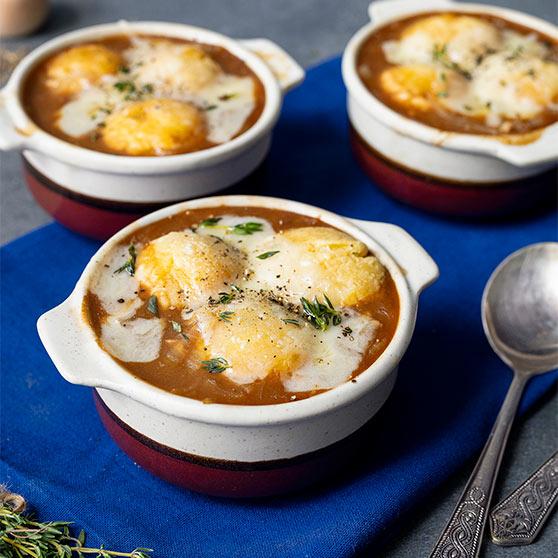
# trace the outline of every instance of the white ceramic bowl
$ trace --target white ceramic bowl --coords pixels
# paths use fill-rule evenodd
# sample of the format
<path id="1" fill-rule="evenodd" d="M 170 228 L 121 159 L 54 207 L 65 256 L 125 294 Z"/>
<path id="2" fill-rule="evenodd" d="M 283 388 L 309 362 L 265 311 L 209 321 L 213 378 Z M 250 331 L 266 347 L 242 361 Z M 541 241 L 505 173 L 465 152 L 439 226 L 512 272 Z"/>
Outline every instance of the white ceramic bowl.
<path id="1" fill-rule="evenodd" d="M 291 57 L 275 44 L 265 39 L 235 40 L 209 30 L 181 24 L 157 22 L 128 22 L 123 21 L 79 29 L 51 40 L 34 50 L 21 61 L 0 94 L 0 150 L 17 149 L 23 152 L 30 187 L 41 205 L 69 227 L 93 236 L 106 238 L 124 224 L 158 206 L 214 192 L 232 185 L 248 175 L 262 162 L 269 148 L 272 129 L 280 113 L 284 93 L 299 84 L 304 79 L 304 71 Z M 56 50 L 75 43 L 128 32 L 133 32 L 182 38 L 221 46 L 248 65 L 264 86 L 266 100 L 262 114 L 256 123 L 244 133 L 223 144 L 197 152 L 160 157 L 138 157 L 114 155 L 83 148 L 58 139 L 37 127 L 23 111 L 20 95 L 24 80 L 36 63 Z M 91 231 L 83 229 L 84 221 L 93 221 Z M 106 226 L 99 225 L 99 219 L 106 219 Z M 120 213 L 120 219 L 113 216 L 110 211 Z M 93 210 L 104 210 L 105 215 Z M 82 205 L 77 207 L 72 201 Z"/>
<path id="2" fill-rule="evenodd" d="M 357 146 L 357 156 L 367 172 L 377 181 L 389 183 L 381 185 L 397 196 L 420 205 L 420 197 L 424 197 L 427 205 L 435 204 L 435 196 L 453 196 L 445 205 L 460 207 L 470 205 L 473 213 L 476 207 L 482 213 L 482 203 L 488 203 L 491 211 L 504 202 L 507 194 L 497 191 L 499 187 L 533 176 L 553 167 L 558 156 L 558 123 L 546 127 L 538 139 L 524 145 L 511 145 L 489 136 L 448 132 L 428 126 L 404 116 L 385 105 L 370 93 L 357 74 L 356 61 L 361 45 L 374 31 L 385 24 L 417 14 L 444 11 L 491 14 L 534 29 L 558 40 L 558 29 L 544 20 L 514 10 L 481 4 L 461 3 L 448 0 L 382 0 L 370 4 L 369 13 L 371 20 L 354 35 L 345 48 L 342 64 L 343 79 L 348 92 L 347 107 Z M 436 189 L 436 182 L 458 186 L 480 186 L 484 188 L 484 199 L 480 188 L 473 196 L 473 189 L 460 195 L 457 191 Z M 421 183 L 433 184 L 431 192 Z M 493 191 L 487 190 L 486 186 L 497 186 Z M 412 195 L 411 188 L 416 190 L 416 200 Z M 405 182 L 403 187 L 397 181 Z"/>
<path id="3" fill-rule="evenodd" d="M 106 426 L 117 441 L 136 461 L 166 479 L 205 492 L 223 495 L 263 495 L 287 490 L 316 478 L 319 471 L 302 475 L 317 464 L 325 448 L 333 447 L 363 426 L 381 407 L 390 393 L 396 378 L 397 368 L 413 334 L 419 293 L 438 277 L 437 265 L 411 236 L 395 225 L 347 219 L 316 207 L 281 199 L 252 196 L 224 196 L 193 200 L 162 209 L 139 220 L 118 233 L 101 247 L 88 264 L 68 299 L 42 316 L 37 323 L 40 338 L 61 375 L 70 382 L 95 387 L 99 397 L 98 406 Z M 353 382 L 349 382 L 313 397 L 284 404 L 253 406 L 210 404 L 172 394 L 137 379 L 119 365 L 98 346 L 93 331 L 82 315 L 82 301 L 90 279 L 102 257 L 131 232 L 150 223 L 188 209 L 223 206 L 278 208 L 318 218 L 365 242 L 387 268 L 394 280 L 400 299 L 400 316 L 394 336 L 383 354 Z"/>

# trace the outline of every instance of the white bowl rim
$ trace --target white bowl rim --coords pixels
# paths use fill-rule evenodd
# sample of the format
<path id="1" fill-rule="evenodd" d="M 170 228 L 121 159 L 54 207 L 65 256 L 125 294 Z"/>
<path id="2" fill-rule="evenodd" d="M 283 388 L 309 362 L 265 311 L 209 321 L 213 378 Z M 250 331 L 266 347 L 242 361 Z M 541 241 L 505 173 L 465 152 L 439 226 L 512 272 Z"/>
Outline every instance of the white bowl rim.
<path id="1" fill-rule="evenodd" d="M 423 13 L 431 13 L 449 11 L 494 15 L 539 31 L 558 41 L 558 29 L 550 23 L 542 19 L 517 10 L 486 4 L 457 2 L 452 0 L 408 0 L 404 3 L 400 0 L 381 0 L 370 5 L 370 12 L 377 6 L 382 5 L 389 9 L 391 3 L 394 8 L 392 16 L 382 17 L 363 26 L 351 37 L 344 51 L 342 59 L 342 73 L 345 86 L 358 103 L 385 125 L 405 135 L 426 143 L 458 151 L 489 154 L 518 166 L 532 165 L 552 161 L 558 154 L 558 122 L 546 126 L 539 137 L 533 142 L 521 145 L 511 145 L 498 140 L 494 137 L 478 134 L 470 134 L 446 131 L 429 126 L 407 117 L 384 104 L 369 91 L 359 77 L 356 68 L 356 58 L 361 45 L 377 29 L 389 23 Z"/>
<path id="2" fill-rule="evenodd" d="M 74 383 L 111 389 L 168 414 L 206 423 L 245 426 L 258 426 L 291 422 L 307 419 L 350 404 L 359 399 L 384 381 L 390 374 L 394 373 L 411 339 L 414 329 L 417 308 L 418 292 L 412 288 L 407 277 L 410 272 L 404 270 L 387 250 L 364 230 L 340 215 L 311 205 L 284 199 L 262 196 L 233 195 L 208 197 L 179 203 L 159 210 L 144 217 L 127 226 L 102 245 L 87 264 L 72 293 L 62 304 L 41 316 L 38 321 L 39 333 L 43 339 L 44 319 L 51 312 L 56 312 L 65 307 L 73 310 L 73 315 L 79 315 L 79 331 L 76 336 L 89 345 L 94 340 L 97 369 L 104 369 L 103 376 L 114 378 L 115 382 L 80 381 L 78 374 L 68 379 Z M 271 405 L 251 405 L 205 404 L 198 400 L 173 394 L 137 378 L 117 363 L 98 345 L 93 330 L 83 317 L 81 307 L 91 277 L 104 255 L 135 230 L 153 222 L 188 209 L 219 206 L 265 207 L 290 211 L 319 218 L 366 243 L 387 268 L 395 283 L 399 297 L 399 318 L 395 333 L 385 350 L 371 366 L 359 374 L 356 382 L 347 381 L 339 386 L 306 399 Z M 65 371 L 62 376 L 72 376 L 73 372 Z"/>
<path id="3" fill-rule="evenodd" d="M 23 143 L 23 148 L 46 154 L 69 164 L 98 171 L 132 174 L 161 174 L 196 169 L 221 162 L 248 148 L 269 132 L 277 120 L 282 104 L 282 91 L 270 68 L 253 52 L 243 45 L 242 40 L 233 39 L 225 35 L 200 27 L 185 24 L 156 21 L 121 21 L 89 26 L 57 36 L 34 49 L 18 64 L 1 94 L 11 119 L 18 130 L 31 131 Z M 188 39 L 224 47 L 232 54 L 244 62 L 257 76 L 265 89 L 265 101 L 263 110 L 257 121 L 247 130 L 238 136 L 220 145 L 194 152 L 161 157 L 149 156 L 123 156 L 96 151 L 72 144 L 56 137 L 38 127 L 25 112 L 21 102 L 21 89 L 28 74 L 39 61 L 60 48 L 84 41 L 127 32 L 134 32 Z"/>

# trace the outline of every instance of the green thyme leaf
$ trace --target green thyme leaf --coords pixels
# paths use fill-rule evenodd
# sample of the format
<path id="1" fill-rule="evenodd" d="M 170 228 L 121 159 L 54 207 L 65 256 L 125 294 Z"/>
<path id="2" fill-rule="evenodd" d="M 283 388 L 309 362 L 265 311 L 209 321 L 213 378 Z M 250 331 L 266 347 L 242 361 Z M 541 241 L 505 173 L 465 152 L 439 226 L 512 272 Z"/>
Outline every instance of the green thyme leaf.
<path id="1" fill-rule="evenodd" d="M 114 86 L 118 91 L 123 92 L 133 93 L 136 91 L 136 87 L 134 83 L 132 81 L 128 80 L 125 80 L 114 83 Z"/>
<path id="2" fill-rule="evenodd" d="M 506 57 L 505 60 L 508 61 L 512 61 L 520 57 L 523 52 L 524 48 L 522 45 L 517 45 L 514 49 L 511 54 Z"/>
<path id="3" fill-rule="evenodd" d="M 204 108 L 204 111 L 209 111 L 213 110 L 217 108 L 217 105 L 213 104 L 211 105 L 209 105 Z"/>
<path id="4" fill-rule="evenodd" d="M 297 326 L 297 327 L 301 327 L 301 325 L 299 321 L 295 319 L 283 319 L 283 322 L 287 324 L 291 324 Z"/>
<path id="5" fill-rule="evenodd" d="M 330 325 L 336 326 L 341 323 L 341 316 L 338 311 L 336 311 L 328 297 L 324 293 L 325 304 L 319 301 L 317 297 L 315 297 L 313 303 L 303 297 L 300 299 L 302 307 L 303 313 L 308 321 L 317 329 L 324 331 L 328 329 Z"/>
<path id="6" fill-rule="evenodd" d="M 200 228 L 201 227 L 215 227 L 219 222 L 222 218 L 220 217 L 212 217 L 204 220 L 199 223 Z"/>
<path id="7" fill-rule="evenodd" d="M 224 311 L 219 314 L 219 319 L 226 322 L 230 322 L 231 321 L 231 317 L 235 314 L 234 313 L 233 311 Z"/>
<path id="8" fill-rule="evenodd" d="M 439 62 L 443 66 L 458 73 L 468 80 L 472 80 L 472 76 L 470 72 L 451 60 L 447 52 L 447 44 L 440 45 L 436 43 L 433 48 L 432 55 L 432 60 Z"/>
<path id="9" fill-rule="evenodd" d="M 218 97 L 219 100 L 222 101 L 227 101 L 237 96 L 237 93 L 227 93 Z"/>
<path id="10" fill-rule="evenodd" d="M 233 301 L 236 297 L 235 293 L 233 292 L 218 292 L 219 298 L 217 303 L 224 304 L 228 304 Z"/>
<path id="11" fill-rule="evenodd" d="M 233 227 L 229 230 L 234 234 L 243 235 L 251 235 L 256 232 L 261 232 L 263 229 L 263 224 L 255 222 L 248 222 L 244 223 L 238 224 Z"/>
<path id="12" fill-rule="evenodd" d="M 147 310 L 152 314 L 158 317 L 159 316 L 158 301 L 156 296 L 154 295 L 153 295 L 149 297 L 147 305 Z"/>
<path id="13" fill-rule="evenodd" d="M 179 333 L 183 332 L 182 331 L 182 326 L 180 323 L 173 320 L 170 320 L 171 325 L 174 332 Z"/>
<path id="14" fill-rule="evenodd" d="M 79 534 L 78 537 L 78 541 L 82 547 L 85 543 L 86 537 L 86 534 L 84 530 L 82 529 Z"/>
<path id="15" fill-rule="evenodd" d="M 152 551 L 151 549 L 138 547 L 131 552 L 121 552 L 105 549 L 103 545 L 99 548 L 85 547 L 86 533 L 82 530 L 77 537 L 73 536 L 70 530 L 71 522 L 54 521 L 45 523 L 36 521 L 30 514 L 16 512 L 7 505 L 0 505 L 0 556 L 8 558 L 19 558 L 30 557 L 41 558 L 67 558 L 91 556 L 98 558 L 110 558 L 114 557 L 129 558 L 147 558 Z"/>
<path id="16" fill-rule="evenodd" d="M 129 257 L 123 265 L 113 273 L 119 273 L 125 270 L 130 276 L 134 276 L 135 272 L 135 267 L 137 255 L 134 245 L 130 245 L 128 249 Z"/>
<path id="17" fill-rule="evenodd" d="M 264 260 L 275 255 L 275 254 L 279 253 L 278 249 L 277 251 L 269 251 L 258 255 L 257 258 L 259 259 Z"/>
<path id="18" fill-rule="evenodd" d="M 201 361 L 202 366 L 210 373 L 214 374 L 215 373 L 220 373 L 224 371 L 230 366 L 225 358 L 221 357 L 217 357 L 207 360 Z"/>

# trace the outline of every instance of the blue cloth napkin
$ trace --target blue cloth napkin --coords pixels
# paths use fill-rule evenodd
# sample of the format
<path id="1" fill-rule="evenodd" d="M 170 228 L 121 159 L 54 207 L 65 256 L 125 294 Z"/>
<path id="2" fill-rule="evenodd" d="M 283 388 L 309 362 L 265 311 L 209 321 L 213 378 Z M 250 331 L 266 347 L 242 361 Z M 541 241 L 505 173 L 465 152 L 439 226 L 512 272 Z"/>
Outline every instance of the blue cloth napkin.
<path id="1" fill-rule="evenodd" d="M 90 534 L 89 542 L 129 550 L 137 546 L 153 547 L 156 558 L 199 557 L 345 557 L 377 541 L 381 533 L 479 451 L 485 440 L 510 380 L 510 373 L 489 348 L 482 331 L 479 309 L 482 290 L 492 270 L 509 253 L 527 244 L 556 239 L 555 216 L 548 213 L 516 220 L 484 223 L 445 220 L 414 211 L 382 195 L 355 165 L 348 147 L 344 92 L 338 58 L 310 70 L 303 86 L 288 95 L 268 162 L 259 177 L 259 186 L 245 184 L 242 189 L 309 202 L 352 217 L 391 222 L 402 226 L 420 241 L 440 265 L 441 279 L 422 295 L 415 337 L 400 367 L 400 376 L 390 399 L 368 428 L 368 437 L 354 463 L 346 463 L 346 471 L 328 484 L 293 496 L 258 502 L 214 499 L 173 487 L 151 476 L 122 454 L 105 432 L 95 412 L 90 389 L 67 384 L 53 367 L 37 336 L 35 325 L 38 316 L 65 298 L 98 244 L 77 236 L 53 223 L 2 248 L 1 349 L 2 353 L 1 416 L 2 455 L 0 481 L 7 481 L 11 489 L 25 495 L 43 519 L 74 520 Z M 523 411 L 548 390 L 557 377 L 553 372 L 530 383 L 522 405 Z"/>

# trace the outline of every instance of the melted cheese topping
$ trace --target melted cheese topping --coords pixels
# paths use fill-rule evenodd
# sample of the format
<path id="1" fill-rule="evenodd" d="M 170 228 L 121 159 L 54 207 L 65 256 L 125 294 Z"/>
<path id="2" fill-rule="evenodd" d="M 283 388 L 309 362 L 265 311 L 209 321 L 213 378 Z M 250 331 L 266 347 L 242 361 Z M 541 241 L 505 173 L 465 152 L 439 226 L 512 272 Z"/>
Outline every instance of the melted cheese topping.
<path id="1" fill-rule="evenodd" d="M 269 291 L 274 299 L 296 303 L 303 297 L 310 299 L 322 297 L 325 292 L 335 306 L 351 306 L 377 293 L 383 281 L 385 269 L 375 256 L 368 255 L 368 249 L 365 244 L 338 230 L 328 227 L 304 227 L 288 230 L 283 233 L 267 237 L 253 249 L 250 255 L 253 273 L 250 277 L 250 286 L 256 290 Z M 274 256 L 264 259 L 258 258 L 262 253 L 277 252 Z"/>
<path id="2" fill-rule="evenodd" d="M 105 311 L 110 315 L 120 319 L 129 319 L 141 305 L 141 301 L 138 297 L 139 285 L 137 278 L 124 271 L 120 271 L 130 257 L 127 246 L 119 246 L 104 260 L 98 263 L 99 267 L 93 278 L 90 289 L 93 294 L 97 296 Z"/>
<path id="3" fill-rule="evenodd" d="M 263 218 L 230 215 L 203 221 L 193 229 L 168 233 L 142 245 L 136 245 L 137 256 L 132 274 L 120 270 L 129 259 L 128 246 L 119 246 L 101 262 L 90 289 L 98 298 L 106 314 L 101 327 L 101 343 L 106 350 L 120 360 L 131 362 L 152 362 L 163 350 L 167 359 L 200 365 L 215 359 L 224 366 L 218 372 L 240 386 L 254 383 L 274 374 L 288 391 L 293 393 L 332 388 L 346 381 L 356 369 L 377 332 L 378 322 L 356 310 L 354 304 L 377 294 L 387 271 L 363 243 L 340 231 L 327 227 L 301 227 L 276 234 L 270 223 Z M 304 313 L 301 297 L 311 299 L 315 296 L 323 302 L 329 299 L 335 307 L 330 309 L 339 318 L 320 330 Z M 183 339 L 162 339 L 164 329 L 171 327 L 175 333 L 187 332 L 187 345 Z M 173 322 L 150 307 L 146 297 L 156 297 L 158 310 L 173 311 Z"/>
<path id="4" fill-rule="evenodd" d="M 217 238 L 199 235 L 189 230 L 181 232 L 172 232 L 154 240 L 141 250 L 137 259 L 135 276 L 144 288 L 157 297 L 161 305 L 188 309 L 195 308 L 206 302 L 208 298 L 226 290 L 228 285 L 240 279 L 244 271 L 244 261 L 242 255 L 235 248 Z"/>
<path id="5" fill-rule="evenodd" d="M 163 321 L 155 318 L 151 319 L 136 318 L 132 320 L 124 321 L 111 316 L 102 325 L 101 341 L 105 349 L 118 359 L 128 362 L 150 362 L 156 360 L 160 352 L 163 329 Z"/>
<path id="6" fill-rule="evenodd" d="M 128 155 L 161 155 L 188 149 L 193 137 L 201 137 L 211 144 L 225 143 L 239 133 L 255 106 L 254 83 L 252 77 L 227 74 L 199 45 L 178 43 L 160 39 L 133 38 L 132 47 L 124 52 L 123 59 L 105 47 L 93 45 L 78 47 L 63 52 L 52 60 L 48 75 L 54 86 L 74 96 L 59 111 L 57 127 L 68 136 L 75 137 L 95 133 L 104 139 L 108 146 Z M 155 100 L 167 109 L 150 115 L 149 107 L 156 107 Z M 97 49 L 90 56 L 89 49 Z M 170 101 L 174 102 L 174 108 L 170 108 Z M 146 134 L 151 137 L 145 142 Z"/>
<path id="7" fill-rule="evenodd" d="M 481 18 L 456 14 L 441 14 L 422 18 L 408 25 L 397 41 L 386 41 L 382 45 L 387 61 L 394 65 L 383 72 L 380 78 L 381 87 L 397 102 L 423 111 L 435 110 L 437 105 L 461 115 L 483 118 L 488 126 L 499 128 L 506 132 L 506 119 L 529 119 L 558 103 L 558 64 L 552 60 L 550 47 L 532 35 L 524 35 L 512 30 L 503 30 Z"/>

